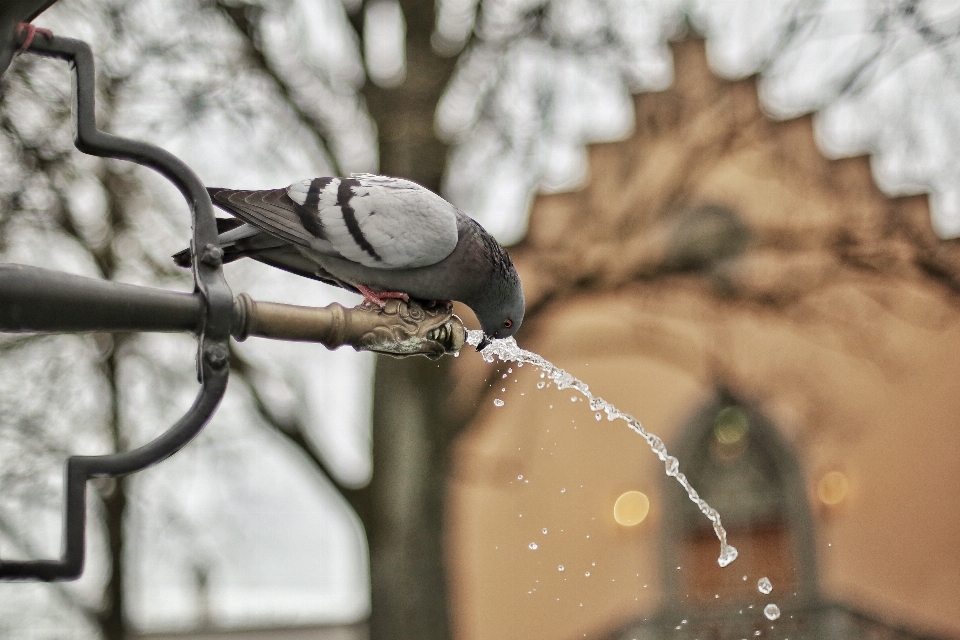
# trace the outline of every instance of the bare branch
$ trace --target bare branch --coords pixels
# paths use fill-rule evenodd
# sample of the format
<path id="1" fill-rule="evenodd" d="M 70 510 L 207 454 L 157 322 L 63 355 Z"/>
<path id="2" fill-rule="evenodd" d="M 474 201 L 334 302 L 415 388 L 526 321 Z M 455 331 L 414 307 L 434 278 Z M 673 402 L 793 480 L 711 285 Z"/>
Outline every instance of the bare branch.
<path id="1" fill-rule="evenodd" d="M 298 416 L 287 418 L 282 417 L 272 410 L 261 394 L 254 380 L 257 372 L 255 366 L 239 354 L 235 349 L 231 349 L 231 372 L 235 379 L 241 379 L 248 389 L 258 415 L 265 425 L 275 432 L 281 435 L 304 454 L 318 472 L 340 492 L 350 505 L 354 506 L 359 490 L 342 484 L 306 436 L 306 428 Z"/>
<path id="2" fill-rule="evenodd" d="M 313 136 L 330 161 L 335 174 L 342 175 L 342 169 L 331 147 L 332 134 L 322 120 L 302 105 L 290 83 L 271 61 L 262 45 L 259 35 L 262 8 L 254 5 L 244 4 L 235 4 L 221 0 L 215 0 L 214 5 L 230 22 L 242 37 L 245 45 L 247 62 L 272 81 L 280 96 L 293 112 L 297 119 Z"/>

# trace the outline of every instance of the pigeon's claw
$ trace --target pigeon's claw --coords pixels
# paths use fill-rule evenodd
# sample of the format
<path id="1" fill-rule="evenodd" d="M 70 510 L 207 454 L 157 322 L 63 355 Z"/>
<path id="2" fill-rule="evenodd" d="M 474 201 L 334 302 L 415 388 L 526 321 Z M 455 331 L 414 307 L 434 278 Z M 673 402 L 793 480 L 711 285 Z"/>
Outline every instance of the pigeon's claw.
<path id="1" fill-rule="evenodd" d="M 40 28 L 28 23 L 19 23 L 17 26 L 17 34 L 23 37 L 23 41 L 20 48 L 21 53 L 29 49 L 37 33 L 45 36 L 49 38 L 55 37 L 52 31 L 44 28 Z"/>
<path id="2" fill-rule="evenodd" d="M 385 299 L 399 299 L 409 303 L 409 295 L 401 292 L 376 292 L 364 285 L 357 285 L 357 289 L 364 297 L 364 301 L 374 304 L 381 308 L 385 306 Z"/>

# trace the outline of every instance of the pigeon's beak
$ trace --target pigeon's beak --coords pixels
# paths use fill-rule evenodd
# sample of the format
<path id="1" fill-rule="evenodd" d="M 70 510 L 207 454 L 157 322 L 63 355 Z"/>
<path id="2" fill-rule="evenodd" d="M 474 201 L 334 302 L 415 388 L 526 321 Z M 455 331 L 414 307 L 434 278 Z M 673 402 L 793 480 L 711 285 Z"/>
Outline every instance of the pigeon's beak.
<path id="1" fill-rule="evenodd" d="M 476 348 L 478 352 L 482 351 L 485 347 L 491 344 L 491 339 L 485 334 L 483 338 L 479 343 Z"/>

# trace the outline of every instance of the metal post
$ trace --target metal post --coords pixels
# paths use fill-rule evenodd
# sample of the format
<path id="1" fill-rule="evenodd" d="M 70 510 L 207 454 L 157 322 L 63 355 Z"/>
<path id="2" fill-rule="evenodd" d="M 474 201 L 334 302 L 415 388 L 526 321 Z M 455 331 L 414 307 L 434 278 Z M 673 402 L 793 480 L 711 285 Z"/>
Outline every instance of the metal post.
<path id="1" fill-rule="evenodd" d="M 86 481 L 93 477 L 123 475 L 139 471 L 170 456 L 197 435 L 215 411 L 225 391 L 229 372 L 228 344 L 233 311 L 233 297 L 221 271 L 222 256 L 212 206 L 203 184 L 181 160 L 156 146 L 103 133 L 97 129 L 95 115 L 95 69 L 91 49 L 81 41 L 37 34 L 29 51 L 70 62 L 73 70 L 75 103 L 76 147 L 83 153 L 131 161 L 152 168 L 176 185 L 183 195 L 193 216 L 192 250 L 195 290 L 190 299 L 162 294 L 152 303 L 141 289 L 114 284 L 82 282 L 63 275 L 51 276 L 25 267 L 5 269 L 0 277 L 7 276 L 1 288 L 5 293 L 3 320 L 16 330 L 28 330 L 31 321 L 49 330 L 91 330 L 111 321 L 132 323 L 136 320 L 177 325 L 189 324 L 199 333 L 198 368 L 201 387 L 192 407 L 172 428 L 153 441 L 132 451 L 103 456 L 71 456 L 65 464 L 65 499 L 62 557 L 58 560 L 30 561 L 0 561 L 0 579 L 70 580 L 80 576 L 84 566 L 85 502 Z M 32 280 L 39 290 L 31 292 L 25 286 Z M 105 308 L 97 310 L 94 299 L 105 303 Z M 151 311 L 158 316 L 150 321 Z"/>
<path id="2" fill-rule="evenodd" d="M 464 343 L 466 330 L 450 308 L 425 308 L 415 302 L 388 301 L 384 309 L 365 307 L 346 309 L 339 305 L 318 309 L 256 302 L 243 294 L 235 301 L 221 271 L 222 258 L 212 206 L 203 184 L 183 162 L 160 148 L 98 131 L 95 119 L 95 75 L 92 51 L 81 41 L 37 34 L 29 51 L 70 62 L 74 71 L 76 147 L 84 153 L 136 162 L 156 170 L 180 189 L 194 217 L 191 250 L 195 289 L 193 293 L 180 293 L 71 275 L 23 265 L 0 265 L 0 332 L 57 332 L 190 331 L 199 337 L 198 370 L 201 387 L 194 404 L 176 424 L 152 442 L 131 451 L 102 456 L 71 456 L 66 462 L 62 552 L 60 560 L 0 561 L 0 580 L 71 580 L 83 573 L 86 481 L 94 477 L 113 477 L 140 471 L 172 455 L 198 434 L 215 411 L 225 391 L 229 372 L 229 339 L 232 333 L 240 340 L 251 334 L 277 339 L 321 342 L 331 349 L 343 345 L 398 356 L 421 354 L 433 358 L 459 350 Z"/>

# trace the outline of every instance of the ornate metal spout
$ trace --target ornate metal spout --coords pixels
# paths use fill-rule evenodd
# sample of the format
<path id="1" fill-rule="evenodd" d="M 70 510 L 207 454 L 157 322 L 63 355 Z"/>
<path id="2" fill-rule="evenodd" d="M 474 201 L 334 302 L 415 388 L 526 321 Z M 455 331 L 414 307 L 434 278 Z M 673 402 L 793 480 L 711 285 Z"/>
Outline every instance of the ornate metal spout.
<path id="1" fill-rule="evenodd" d="M 415 301 L 387 300 L 384 308 L 366 304 L 350 309 L 337 304 L 316 308 L 254 301 L 248 294 L 240 294 L 235 301 L 233 335 L 239 342 L 251 335 L 283 340 L 318 342 L 333 350 L 347 344 L 358 350 L 367 350 L 398 357 L 422 354 L 434 360 L 445 354 L 457 352 L 465 342 L 466 330 L 460 319 L 445 307 L 425 308 Z"/>

